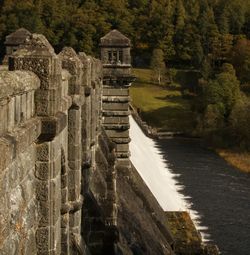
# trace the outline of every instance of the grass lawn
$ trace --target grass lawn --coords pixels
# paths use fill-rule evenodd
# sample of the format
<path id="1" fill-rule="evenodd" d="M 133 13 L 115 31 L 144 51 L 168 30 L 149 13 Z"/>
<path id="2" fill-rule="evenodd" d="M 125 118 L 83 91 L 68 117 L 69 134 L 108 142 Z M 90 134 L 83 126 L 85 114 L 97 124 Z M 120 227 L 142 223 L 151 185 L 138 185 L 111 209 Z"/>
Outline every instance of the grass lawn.
<path id="1" fill-rule="evenodd" d="M 244 172 L 250 173 L 250 153 L 248 152 L 236 152 L 232 150 L 226 150 L 218 149 L 217 152 L 220 156 L 224 158 L 228 163 Z"/>
<path id="2" fill-rule="evenodd" d="M 130 90 L 130 94 L 132 99 L 132 103 L 135 107 L 140 109 L 142 119 L 146 121 L 150 126 L 166 131 L 173 131 L 188 132 L 192 131 L 193 125 L 193 115 L 190 109 L 190 100 L 186 99 L 183 99 L 180 90 L 176 89 L 169 89 L 158 86 L 152 83 L 152 74 L 151 70 L 147 69 L 134 69 L 133 72 L 136 77 L 137 77 L 137 81 L 133 83 Z"/>

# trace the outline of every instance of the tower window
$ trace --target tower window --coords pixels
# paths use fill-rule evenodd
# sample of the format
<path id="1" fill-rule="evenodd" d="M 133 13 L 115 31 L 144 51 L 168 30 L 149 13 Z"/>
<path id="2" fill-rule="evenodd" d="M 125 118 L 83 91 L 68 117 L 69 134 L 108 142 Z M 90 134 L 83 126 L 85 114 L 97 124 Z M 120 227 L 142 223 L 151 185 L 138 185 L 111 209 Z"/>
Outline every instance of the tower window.
<path id="1" fill-rule="evenodd" d="M 121 51 L 114 50 L 112 51 L 108 51 L 108 63 L 114 64 L 118 64 L 119 62 L 119 64 L 123 63 L 123 51 L 119 50 Z"/>
<path id="2" fill-rule="evenodd" d="M 122 63 L 123 63 L 123 52 L 121 51 L 119 51 L 119 62 Z"/>
<path id="3" fill-rule="evenodd" d="M 111 64 L 112 60 L 112 51 L 108 51 L 108 60 Z"/>
<path id="4" fill-rule="evenodd" d="M 117 52 L 115 50 L 113 53 L 113 63 L 117 63 L 117 59 L 118 61 L 117 56 Z"/>

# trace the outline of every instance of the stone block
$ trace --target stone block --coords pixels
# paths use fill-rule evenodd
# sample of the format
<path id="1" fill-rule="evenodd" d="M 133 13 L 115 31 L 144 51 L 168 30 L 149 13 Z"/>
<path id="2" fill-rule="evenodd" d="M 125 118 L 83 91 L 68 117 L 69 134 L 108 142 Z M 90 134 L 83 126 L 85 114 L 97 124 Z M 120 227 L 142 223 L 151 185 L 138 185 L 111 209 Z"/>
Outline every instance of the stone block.
<path id="1" fill-rule="evenodd" d="M 60 255 L 61 253 L 61 230 L 61 222 L 59 219 L 55 224 L 55 225 L 50 227 L 50 250 L 54 252 L 51 254 L 56 254 Z"/>
<path id="2" fill-rule="evenodd" d="M 44 100 L 38 99 L 37 92 L 35 97 L 36 107 L 36 111 L 37 115 L 42 116 L 55 116 L 56 114 L 59 110 L 60 106 L 59 101 L 61 101 L 59 96 L 58 94 L 57 100 L 53 100 L 55 96 L 49 94 L 49 100 L 45 99 Z"/>
<path id="3" fill-rule="evenodd" d="M 129 136 L 129 132 L 128 130 L 122 131 L 110 130 L 106 130 L 106 132 L 108 136 L 108 137 L 113 138 L 128 138 Z"/>
<path id="4" fill-rule="evenodd" d="M 115 116 L 113 117 L 105 117 L 104 120 L 104 124 L 129 124 L 129 118 L 128 116 L 120 117 Z"/>
<path id="5" fill-rule="evenodd" d="M 107 110 L 120 111 L 124 111 L 122 110 L 127 111 L 129 108 L 129 104 L 127 103 L 103 103 L 103 110 Z"/>
<path id="6" fill-rule="evenodd" d="M 58 155 L 51 163 L 51 178 L 54 178 L 61 174 L 62 167 L 61 162 L 62 164 L 61 160 L 62 162 L 61 157 L 61 155 Z M 57 153 L 58 153 L 61 151 L 59 150 Z"/>
<path id="7" fill-rule="evenodd" d="M 130 114 L 129 110 L 127 110 L 129 109 L 120 111 L 116 110 L 103 110 L 103 116 L 129 116 Z"/>
<path id="8" fill-rule="evenodd" d="M 24 128 L 19 132 L 15 133 L 14 138 L 16 141 L 16 152 L 17 154 L 21 153 L 28 147 L 30 143 L 29 130 L 28 128 Z"/>
<path id="9" fill-rule="evenodd" d="M 61 216 L 61 227 L 63 230 L 63 231 L 67 232 L 68 231 L 69 223 L 69 215 L 70 214 L 66 213 L 62 215 Z"/>
<path id="10" fill-rule="evenodd" d="M 68 188 L 65 188 L 61 190 L 61 200 L 62 204 L 64 204 L 68 202 Z"/>
<path id="11" fill-rule="evenodd" d="M 73 170 L 77 171 L 81 169 L 81 160 L 76 160 L 72 161 L 68 161 L 68 167 L 72 170 Z M 83 157 L 83 158 L 87 158 L 85 159 L 89 158 L 89 154 L 87 153 L 83 154 L 87 156 Z"/>
<path id="12" fill-rule="evenodd" d="M 24 172 L 24 170 L 21 164 L 22 163 L 17 161 L 19 160 L 15 160 L 8 168 L 7 173 L 8 177 L 8 181 L 9 189 L 13 189 L 14 188 L 21 182 L 22 178 L 22 172 Z"/>
<path id="13" fill-rule="evenodd" d="M 16 124 L 20 123 L 21 115 L 21 97 L 22 96 L 19 95 L 15 96 L 15 124 Z"/>
<path id="14" fill-rule="evenodd" d="M 28 137 L 29 143 L 29 145 L 35 142 L 40 135 L 41 133 L 41 122 L 39 118 L 33 118 L 26 122 L 25 126 L 26 130 L 26 137 Z"/>
<path id="15" fill-rule="evenodd" d="M 39 227 L 45 227 L 49 225 L 49 218 L 50 214 L 49 203 L 48 201 L 44 202 L 43 201 L 39 201 L 38 204 L 38 223 Z"/>
<path id="16" fill-rule="evenodd" d="M 79 145 L 70 145 L 68 155 L 68 159 L 69 161 L 80 160 L 81 158 L 81 149 Z"/>
<path id="17" fill-rule="evenodd" d="M 35 91 L 32 91 L 30 92 L 31 96 L 31 116 L 33 117 L 35 114 L 35 109 L 36 111 L 35 106 Z"/>
<path id="18" fill-rule="evenodd" d="M 70 189 L 75 188 L 79 190 L 80 185 L 81 181 L 81 172 L 79 171 L 69 170 L 68 173 L 68 181 L 69 187 Z"/>
<path id="19" fill-rule="evenodd" d="M 81 129 L 78 127 L 74 127 L 70 129 L 69 128 L 68 137 L 68 141 L 69 145 L 79 145 L 81 142 Z"/>
<path id="20" fill-rule="evenodd" d="M 1 255 L 17 255 L 19 252 L 19 239 L 17 234 L 13 234 L 7 238 L 3 244 L 3 247 L 2 245 L 0 252 L 1 250 Z"/>
<path id="21" fill-rule="evenodd" d="M 69 109 L 68 118 L 68 122 L 69 128 L 76 128 L 80 126 L 81 120 L 81 110 L 79 109 Z"/>
<path id="22" fill-rule="evenodd" d="M 27 94 L 25 93 L 26 94 L 22 94 L 21 97 L 21 121 L 23 122 L 27 120 Z"/>
<path id="23" fill-rule="evenodd" d="M 8 114 L 8 131 L 11 132 L 14 127 L 15 121 L 15 98 L 14 97 L 10 98 L 10 99 L 8 103 L 7 116 Z"/>
<path id="24" fill-rule="evenodd" d="M 23 213 L 25 207 L 24 206 L 24 201 L 22 195 L 22 190 L 20 186 L 18 186 L 11 192 L 10 197 L 9 203 L 10 205 L 10 222 L 13 226 L 17 224 L 21 224 L 20 222 L 21 216 Z"/>
<path id="25" fill-rule="evenodd" d="M 1 192 L 0 195 L 0 205 L 1 203 L 0 212 L 0 247 L 1 247 L 4 241 L 5 240 L 6 240 L 10 233 L 10 219 L 8 203 L 9 202 L 9 198 L 6 193 L 7 192 Z"/>
<path id="26" fill-rule="evenodd" d="M 62 189 L 67 188 L 68 184 L 68 178 L 67 174 L 63 175 L 61 177 L 61 187 Z"/>
<path id="27" fill-rule="evenodd" d="M 36 192 L 36 197 L 38 201 L 42 201 L 45 202 L 49 200 L 49 186 L 48 181 L 40 181 L 36 180 L 35 182 Z"/>
<path id="28" fill-rule="evenodd" d="M 27 234 L 27 236 L 24 247 L 23 255 L 27 255 L 36 254 L 37 251 L 36 246 L 36 238 L 35 234 L 33 230 L 29 230 Z"/>
<path id="29" fill-rule="evenodd" d="M 35 96 L 36 101 L 46 101 L 50 102 L 48 101 L 56 102 L 61 95 L 59 94 L 59 90 L 57 89 L 46 89 L 42 90 L 38 90 L 36 93 L 36 98 Z"/>
<path id="30" fill-rule="evenodd" d="M 50 196 L 51 216 L 51 224 L 53 224 L 54 225 L 58 220 L 61 214 L 61 200 L 62 202 L 61 195 L 61 184 L 59 176 L 59 177 L 50 181 L 50 192 L 51 198 Z"/>
<path id="31" fill-rule="evenodd" d="M 57 114 L 53 117 L 46 117 L 42 118 L 42 134 L 40 138 L 40 140 L 46 141 L 50 141 L 54 139 L 58 135 L 66 128 L 67 124 L 67 115 L 61 112 L 57 112 Z"/>
<path id="32" fill-rule="evenodd" d="M 80 190 L 75 189 L 77 188 L 73 188 L 69 187 L 68 192 L 68 197 L 69 201 L 74 201 L 78 199 L 78 195 L 80 191 Z"/>
<path id="33" fill-rule="evenodd" d="M 51 163 L 49 162 L 43 161 L 45 162 L 40 161 L 36 161 L 35 168 L 35 174 L 36 178 L 40 179 L 38 180 L 42 180 L 44 181 L 48 180 L 50 175 L 50 167 Z"/>
<path id="34" fill-rule="evenodd" d="M 64 244 L 65 249 L 69 244 L 69 231 L 67 227 L 65 229 L 61 224 L 61 242 L 62 246 Z"/>
<path id="35" fill-rule="evenodd" d="M 22 196 L 24 200 L 25 204 L 28 204 L 30 200 L 34 197 L 35 197 L 34 181 L 31 175 L 27 175 L 25 179 L 22 181 L 21 186 L 22 192 Z"/>
<path id="36" fill-rule="evenodd" d="M 80 210 L 78 211 L 77 211 L 74 213 L 69 214 L 69 224 L 70 228 L 72 228 L 76 227 L 80 228 L 81 224 L 81 217 L 82 211 Z"/>
<path id="37" fill-rule="evenodd" d="M 116 151 L 119 152 L 125 152 L 129 151 L 129 145 L 127 144 L 117 144 L 116 147 Z"/>
<path id="38" fill-rule="evenodd" d="M 62 146 L 63 135 L 61 132 L 61 134 L 56 136 L 53 140 L 51 144 L 51 157 L 53 160 L 56 159 L 61 156 Z M 64 152 L 65 154 L 65 149 Z"/>
<path id="39" fill-rule="evenodd" d="M 27 119 L 30 119 L 32 116 L 32 106 L 33 108 L 32 102 L 32 98 L 33 94 L 30 92 L 28 92 L 27 95 Z"/>
<path id="40" fill-rule="evenodd" d="M 48 142 L 40 144 L 38 144 L 36 146 L 36 154 L 37 160 L 42 161 L 49 161 L 50 159 L 50 152 L 51 148 L 50 147 L 50 143 Z"/>
<path id="41" fill-rule="evenodd" d="M 7 137 L 5 138 L 0 138 L 0 156 L 1 154 L 0 161 L 0 173 L 11 163 L 14 156 L 14 149 L 15 143 L 11 137 Z"/>
<path id="42" fill-rule="evenodd" d="M 117 88 L 119 89 L 113 88 L 104 88 L 103 91 L 103 96 L 129 96 L 129 89 L 125 88 Z"/>
<path id="43" fill-rule="evenodd" d="M 24 213 L 23 222 L 25 230 L 26 231 L 36 228 L 38 225 L 38 208 L 37 201 L 34 199 L 32 199 L 28 205 Z"/>
<path id="44" fill-rule="evenodd" d="M 50 249 L 49 240 L 49 236 L 50 230 L 49 232 L 49 227 L 41 227 L 37 229 L 36 234 L 36 240 L 37 250 L 37 254 L 49 254 L 49 247 Z"/>
<path id="45" fill-rule="evenodd" d="M 6 132 L 7 131 L 8 117 L 8 110 L 7 112 L 8 107 L 7 100 L 4 100 L 4 102 L 2 101 L 0 101 L 0 121 L 1 119 L 0 126 L 0 134 L 2 134 Z"/>

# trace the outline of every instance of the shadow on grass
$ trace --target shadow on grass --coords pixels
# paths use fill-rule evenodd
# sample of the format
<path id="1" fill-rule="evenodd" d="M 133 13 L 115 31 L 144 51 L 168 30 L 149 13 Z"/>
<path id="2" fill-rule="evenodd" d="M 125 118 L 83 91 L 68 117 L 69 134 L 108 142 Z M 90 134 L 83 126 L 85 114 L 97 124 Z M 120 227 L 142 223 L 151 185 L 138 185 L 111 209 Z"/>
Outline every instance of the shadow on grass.
<path id="1" fill-rule="evenodd" d="M 171 102 L 171 101 L 176 102 L 174 101 L 178 102 L 184 99 L 179 95 L 170 94 L 165 96 L 162 96 L 154 97 L 159 100 L 165 100 L 163 101 L 167 100 Z"/>
<path id="2" fill-rule="evenodd" d="M 180 132 L 191 133 L 195 125 L 193 113 L 188 109 L 187 110 L 183 110 L 183 105 L 178 105 L 176 106 L 167 106 L 150 111 L 146 112 L 141 112 L 141 116 L 143 120 L 147 122 L 150 126 L 157 128 L 163 131 Z"/>

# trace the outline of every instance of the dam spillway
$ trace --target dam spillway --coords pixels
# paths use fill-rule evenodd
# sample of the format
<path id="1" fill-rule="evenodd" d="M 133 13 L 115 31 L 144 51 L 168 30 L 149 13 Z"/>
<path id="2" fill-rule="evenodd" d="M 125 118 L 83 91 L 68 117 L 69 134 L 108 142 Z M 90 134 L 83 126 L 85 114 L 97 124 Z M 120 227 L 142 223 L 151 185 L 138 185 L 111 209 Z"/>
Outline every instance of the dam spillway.
<path id="1" fill-rule="evenodd" d="M 131 141 L 130 146 L 131 156 L 131 160 L 133 164 L 161 206 L 164 211 L 180 211 L 187 210 L 187 204 L 183 195 L 178 192 L 181 188 L 174 179 L 175 175 L 170 172 L 166 162 L 165 162 L 161 153 L 156 147 L 156 145 L 154 141 L 144 135 L 140 128 L 132 117 L 130 117 L 130 133 Z"/>
<path id="2" fill-rule="evenodd" d="M 202 231 L 208 228 L 200 225 L 199 216 L 198 212 L 191 209 L 190 197 L 184 196 L 181 192 L 183 186 L 179 184 L 175 179 L 179 176 L 173 173 L 169 167 L 167 162 L 164 158 L 161 151 L 157 147 L 156 142 L 152 139 L 147 137 L 140 128 L 134 119 L 130 115 L 130 133 L 131 141 L 130 145 L 131 157 L 131 161 L 144 181 L 151 191 L 164 211 L 188 211 L 198 230 L 200 231 L 204 241 L 208 240 L 209 236 L 206 232 L 206 234 Z"/>

